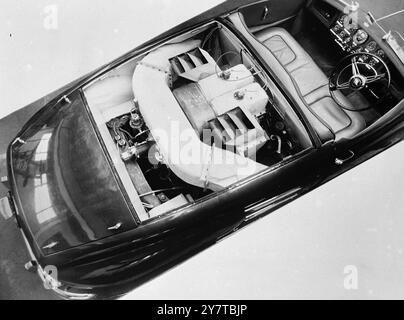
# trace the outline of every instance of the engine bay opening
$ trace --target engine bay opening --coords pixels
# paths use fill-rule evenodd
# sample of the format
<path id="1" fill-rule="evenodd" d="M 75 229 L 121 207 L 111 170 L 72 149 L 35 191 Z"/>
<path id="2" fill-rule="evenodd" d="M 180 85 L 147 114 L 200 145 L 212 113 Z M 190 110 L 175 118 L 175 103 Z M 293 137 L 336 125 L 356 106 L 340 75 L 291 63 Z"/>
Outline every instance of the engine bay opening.
<path id="1" fill-rule="evenodd" d="M 187 205 L 215 192 L 223 190 L 244 179 L 257 174 L 311 147 L 311 141 L 303 125 L 291 107 L 275 85 L 249 52 L 230 31 L 220 24 L 215 22 L 178 37 L 146 54 L 128 61 L 109 72 L 85 88 L 84 94 L 107 149 L 141 221 L 150 219 Z"/>

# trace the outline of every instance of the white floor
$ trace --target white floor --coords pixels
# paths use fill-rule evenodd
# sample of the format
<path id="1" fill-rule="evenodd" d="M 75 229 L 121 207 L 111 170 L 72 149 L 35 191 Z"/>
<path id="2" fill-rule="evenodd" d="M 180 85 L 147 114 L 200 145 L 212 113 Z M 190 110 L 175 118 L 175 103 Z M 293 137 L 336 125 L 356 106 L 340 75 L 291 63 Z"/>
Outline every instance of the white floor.
<path id="1" fill-rule="evenodd" d="M 125 0 L 87 1 L 73 0 L 1 0 L 0 8 L 0 118 L 57 89 L 83 75 L 129 51 L 135 47 L 188 19 L 222 2 L 218 0 L 191 1 L 187 0 L 145 0 L 141 1 Z"/>
<path id="2" fill-rule="evenodd" d="M 402 143 L 389 151 L 293 203 L 215 246 L 128 295 L 128 299 L 231 299 L 294 298 L 404 298 L 404 235 L 403 201 L 404 197 L 404 144 Z M 109 61 L 148 39 L 220 2 L 216 0 L 202 1 L 176 0 L 122 1 L 97 1 L 97 7 L 93 6 L 93 1 L 2 0 L 0 6 L 1 35 L 0 40 L 0 118 L 104 63 Z M 44 15 L 44 7 L 56 3 L 58 11 L 58 29 L 45 29 L 54 22 L 49 15 L 53 8 Z"/>

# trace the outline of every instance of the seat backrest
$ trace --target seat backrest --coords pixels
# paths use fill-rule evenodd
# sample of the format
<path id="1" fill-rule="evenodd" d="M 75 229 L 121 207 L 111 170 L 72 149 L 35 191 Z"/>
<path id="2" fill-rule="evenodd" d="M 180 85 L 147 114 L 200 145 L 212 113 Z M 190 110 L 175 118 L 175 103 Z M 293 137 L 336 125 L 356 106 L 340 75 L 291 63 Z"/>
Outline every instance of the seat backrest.
<path id="1" fill-rule="evenodd" d="M 335 136 L 331 129 L 326 126 L 310 109 L 305 100 L 294 78 L 293 79 L 285 68 L 271 51 L 267 48 L 253 35 L 250 32 L 244 23 L 242 14 L 238 12 L 230 15 L 229 18 L 233 24 L 243 35 L 265 61 L 277 82 L 284 90 L 285 94 L 295 102 L 299 107 L 297 111 L 300 111 L 300 115 L 308 122 L 309 122 L 311 127 L 309 129 L 314 137 L 318 139 L 317 143 L 325 143 L 334 140 Z"/>

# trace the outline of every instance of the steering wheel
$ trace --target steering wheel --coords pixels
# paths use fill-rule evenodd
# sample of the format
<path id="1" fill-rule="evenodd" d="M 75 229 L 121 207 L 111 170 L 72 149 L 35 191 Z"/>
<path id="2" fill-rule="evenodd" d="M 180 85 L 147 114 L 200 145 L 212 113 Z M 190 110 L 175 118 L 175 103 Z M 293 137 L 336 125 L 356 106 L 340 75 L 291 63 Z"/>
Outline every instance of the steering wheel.
<path id="1" fill-rule="evenodd" d="M 391 76 L 390 71 L 386 63 L 379 56 L 369 53 L 362 52 L 352 54 L 344 58 L 333 71 L 329 79 L 329 87 L 330 93 L 335 102 L 343 109 L 355 112 L 361 112 L 372 108 L 373 107 L 368 107 L 361 109 L 354 109 L 350 106 L 346 105 L 345 99 L 338 98 L 337 92 L 341 91 L 345 97 L 352 93 L 366 90 L 375 98 L 379 100 L 384 98 L 387 94 L 391 83 Z"/>

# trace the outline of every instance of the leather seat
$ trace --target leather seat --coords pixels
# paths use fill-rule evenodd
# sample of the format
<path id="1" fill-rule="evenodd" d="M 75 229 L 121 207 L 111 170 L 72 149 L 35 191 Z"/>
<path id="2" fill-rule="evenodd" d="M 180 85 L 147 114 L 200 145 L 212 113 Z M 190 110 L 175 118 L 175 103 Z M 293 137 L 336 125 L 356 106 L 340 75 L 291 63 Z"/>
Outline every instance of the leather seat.
<path id="1" fill-rule="evenodd" d="M 286 30 L 281 28 L 271 28 L 260 31 L 255 35 L 259 41 L 265 45 L 273 54 L 290 75 L 294 81 L 295 85 L 312 113 L 334 134 L 336 141 L 345 138 L 350 139 L 366 127 L 366 123 L 359 113 L 345 110 L 338 106 L 338 105 L 331 96 L 328 89 L 329 81 L 327 77 L 308 54 Z M 348 106 L 353 109 L 352 105 L 341 92 L 336 92 L 338 98 Z"/>

